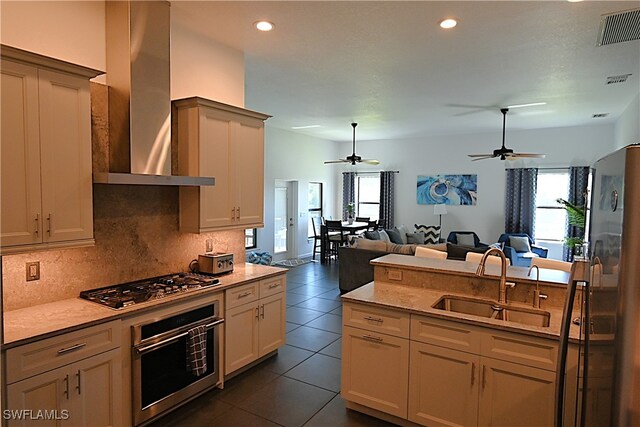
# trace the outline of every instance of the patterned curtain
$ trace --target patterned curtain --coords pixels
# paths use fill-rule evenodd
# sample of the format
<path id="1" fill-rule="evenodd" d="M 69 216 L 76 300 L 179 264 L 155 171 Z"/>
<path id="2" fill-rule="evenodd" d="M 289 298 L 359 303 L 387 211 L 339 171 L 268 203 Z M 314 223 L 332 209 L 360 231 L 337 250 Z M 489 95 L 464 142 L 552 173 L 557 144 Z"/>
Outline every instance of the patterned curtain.
<path id="1" fill-rule="evenodd" d="M 523 169 L 506 169 L 506 186 L 505 209 L 505 233 L 525 233 L 534 239 L 535 205 L 537 186 L 537 168 L 525 168 Z"/>
<path id="2" fill-rule="evenodd" d="M 590 171 L 590 167 L 571 167 L 569 170 L 570 181 L 569 182 L 569 188 L 568 201 L 573 204 L 580 207 L 584 207 L 586 203 L 586 193 Z M 567 220 L 566 229 L 566 237 L 580 237 L 584 236 L 584 231 L 575 226 L 571 226 Z M 564 244 L 563 251 L 563 259 L 569 262 L 573 262 L 573 251 Z"/>
<path id="3" fill-rule="evenodd" d="M 383 171 L 380 174 L 380 200 L 379 215 L 380 223 L 385 230 L 394 227 L 395 196 L 395 171 L 389 171 L 387 172 Z"/>
<path id="4" fill-rule="evenodd" d="M 343 172 L 343 186 L 342 209 L 342 218 L 346 220 L 347 218 L 347 212 L 346 208 L 349 203 L 355 203 L 355 184 L 356 172 Z"/>

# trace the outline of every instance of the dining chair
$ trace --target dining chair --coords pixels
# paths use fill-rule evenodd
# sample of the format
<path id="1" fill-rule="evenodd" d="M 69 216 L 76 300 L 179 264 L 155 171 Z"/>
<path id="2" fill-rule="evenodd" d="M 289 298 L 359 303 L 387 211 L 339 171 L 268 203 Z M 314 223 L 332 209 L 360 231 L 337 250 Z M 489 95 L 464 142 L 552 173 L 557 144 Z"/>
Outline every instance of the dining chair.
<path id="1" fill-rule="evenodd" d="M 371 217 L 356 217 L 355 220 L 355 222 L 369 222 L 370 218 Z"/>
<path id="2" fill-rule="evenodd" d="M 327 254 L 327 260 L 331 260 L 332 257 L 337 259 L 338 247 L 347 244 L 347 238 L 345 234 L 340 220 L 325 220 L 325 227 L 327 231 L 326 240 Z"/>
<path id="3" fill-rule="evenodd" d="M 447 259 L 447 252 L 424 247 L 418 246 L 415 251 L 415 256 L 418 257 L 438 259 Z"/>
<path id="4" fill-rule="evenodd" d="M 320 217 L 312 217 L 312 223 L 314 238 L 313 254 L 312 259 L 315 260 L 316 253 L 321 247 L 321 226 L 322 221 Z"/>
<path id="5" fill-rule="evenodd" d="M 378 221 L 376 220 L 369 220 L 367 230 L 370 231 L 376 231 L 378 228 Z"/>
<path id="6" fill-rule="evenodd" d="M 470 262 L 475 264 L 479 264 L 484 254 L 483 253 L 467 252 L 465 259 L 466 262 Z M 492 255 L 487 257 L 485 264 L 501 266 L 501 261 L 500 257 Z M 507 257 L 507 266 L 510 266 L 511 264 L 510 260 Z"/>
<path id="7" fill-rule="evenodd" d="M 566 272 L 570 272 L 571 270 L 572 263 L 563 261 L 545 258 L 531 258 L 531 266 L 535 265 L 541 268 L 557 270 L 565 271 Z"/>

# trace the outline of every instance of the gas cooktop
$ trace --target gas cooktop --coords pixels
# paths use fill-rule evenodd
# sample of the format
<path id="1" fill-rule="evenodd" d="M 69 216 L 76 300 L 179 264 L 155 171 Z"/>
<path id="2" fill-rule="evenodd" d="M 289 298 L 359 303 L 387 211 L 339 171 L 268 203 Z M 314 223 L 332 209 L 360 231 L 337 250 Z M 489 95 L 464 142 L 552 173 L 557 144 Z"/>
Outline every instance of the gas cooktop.
<path id="1" fill-rule="evenodd" d="M 107 306 L 114 309 L 118 309 L 156 299 L 165 298 L 192 291 L 214 286 L 220 284 L 219 279 L 206 275 L 191 273 L 180 273 L 146 279 L 84 291 L 79 294 L 81 298 Z"/>

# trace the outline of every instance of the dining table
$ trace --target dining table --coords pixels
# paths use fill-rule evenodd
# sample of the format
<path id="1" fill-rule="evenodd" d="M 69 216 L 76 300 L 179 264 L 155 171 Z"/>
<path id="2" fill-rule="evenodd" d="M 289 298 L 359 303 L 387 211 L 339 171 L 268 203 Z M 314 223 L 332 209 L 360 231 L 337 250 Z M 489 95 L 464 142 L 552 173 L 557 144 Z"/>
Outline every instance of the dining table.
<path id="1" fill-rule="evenodd" d="M 356 234 L 358 231 L 365 230 L 369 227 L 369 222 L 356 222 L 342 221 L 341 226 L 341 232 L 348 232 L 348 234 Z M 328 261 L 327 252 L 327 246 L 329 243 L 329 236 L 326 225 L 322 223 L 321 228 L 321 238 L 320 255 L 321 263 L 324 264 Z"/>

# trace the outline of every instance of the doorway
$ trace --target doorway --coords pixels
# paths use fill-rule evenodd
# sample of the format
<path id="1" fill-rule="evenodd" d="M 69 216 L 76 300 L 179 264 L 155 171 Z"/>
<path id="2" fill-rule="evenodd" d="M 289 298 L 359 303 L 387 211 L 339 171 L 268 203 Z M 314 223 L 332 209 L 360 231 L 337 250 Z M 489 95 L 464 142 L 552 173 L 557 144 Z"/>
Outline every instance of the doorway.
<path id="1" fill-rule="evenodd" d="M 297 253 L 295 246 L 296 239 L 297 219 L 295 212 L 297 212 L 297 181 L 288 181 L 276 180 L 275 184 L 274 205 L 274 253 L 273 260 L 278 261 L 295 258 Z"/>

